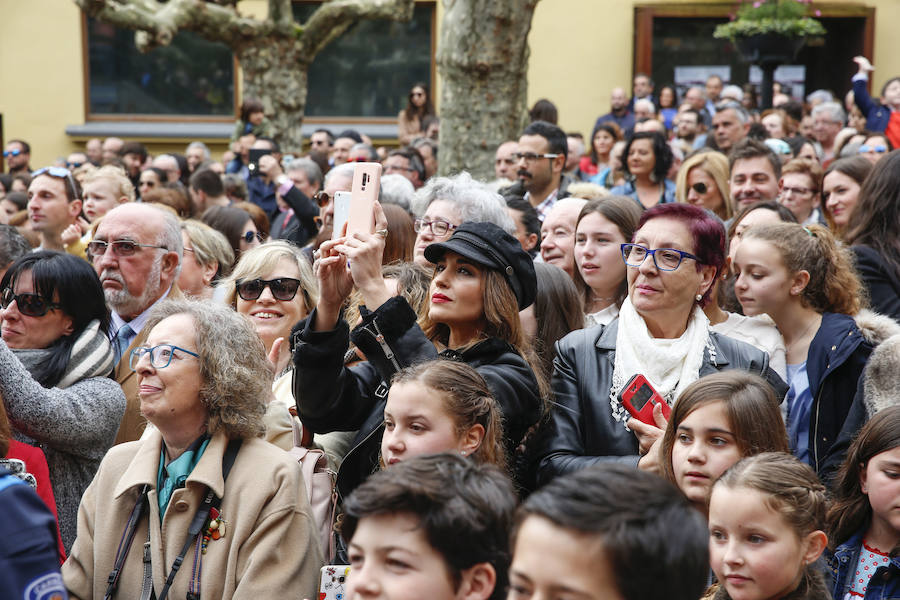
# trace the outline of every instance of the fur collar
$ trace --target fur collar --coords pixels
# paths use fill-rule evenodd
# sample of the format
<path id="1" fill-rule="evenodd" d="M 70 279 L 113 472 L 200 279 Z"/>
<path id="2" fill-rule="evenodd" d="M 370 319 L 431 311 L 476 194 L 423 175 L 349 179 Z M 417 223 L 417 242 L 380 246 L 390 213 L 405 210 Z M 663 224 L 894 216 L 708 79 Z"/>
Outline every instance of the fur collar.
<path id="1" fill-rule="evenodd" d="M 866 411 L 869 419 L 880 410 L 893 405 L 900 404 L 900 388 L 898 388 L 898 373 L 900 373 L 900 333 L 891 337 L 877 346 L 872 353 L 865 369 L 863 386 Z"/>
<path id="2" fill-rule="evenodd" d="M 862 309 L 854 318 L 856 324 L 864 338 L 873 346 L 877 346 L 889 338 L 900 334 L 900 325 L 891 318 L 887 316 L 876 313 L 868 309 Z"/>

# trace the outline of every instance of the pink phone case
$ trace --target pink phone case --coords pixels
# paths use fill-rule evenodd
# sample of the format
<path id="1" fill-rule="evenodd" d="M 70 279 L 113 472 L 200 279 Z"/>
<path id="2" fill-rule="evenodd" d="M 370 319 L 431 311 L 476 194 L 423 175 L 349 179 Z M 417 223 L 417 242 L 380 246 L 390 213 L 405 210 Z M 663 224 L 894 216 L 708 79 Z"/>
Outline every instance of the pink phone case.
<path id="1" fill-rule="evenodd" d="M 382 165 L 378 163 L 363 163 L 354 164 L 354 173 L 351 192 L 350 214 L 347 223 L 347 236 L 357 232 L 370 234 L 374 232 L 374 204 L 379 194 Z"/>

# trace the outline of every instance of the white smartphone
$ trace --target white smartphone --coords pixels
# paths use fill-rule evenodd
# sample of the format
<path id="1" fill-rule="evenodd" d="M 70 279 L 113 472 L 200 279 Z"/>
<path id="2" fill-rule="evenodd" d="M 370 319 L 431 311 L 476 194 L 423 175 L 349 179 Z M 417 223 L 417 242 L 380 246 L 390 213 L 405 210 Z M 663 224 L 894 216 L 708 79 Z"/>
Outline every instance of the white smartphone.
<path id="1" fill-rule="evenodd" d="M 336 239 L 344 235 L 343 230 L 349 219 L 351 208 L 352 193 L 345 191 L 337 191 L 334 197 L 334 205 L 333 226 L 332 239 Z"/>
<path id="2" fill-rule="evenodd" d="M 345 585 L 347 576 L 350 571 L 350 567 L 346 565 L 327 565 L 321 568 L 321 574 L 319 594 L 319 600 L 343 600 L 346 598 L 345 593 Z"/>

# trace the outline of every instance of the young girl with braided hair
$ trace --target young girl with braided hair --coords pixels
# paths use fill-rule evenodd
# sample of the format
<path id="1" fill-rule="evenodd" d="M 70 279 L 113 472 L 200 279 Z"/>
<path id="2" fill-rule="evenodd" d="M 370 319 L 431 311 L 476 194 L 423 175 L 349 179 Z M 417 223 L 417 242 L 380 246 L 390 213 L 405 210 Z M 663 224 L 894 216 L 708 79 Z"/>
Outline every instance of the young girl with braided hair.
<path id="1" fill-rule="evenodd" d="M 846 248 L 839 246 L 831 232 L 824 226 L 781 223 L 751 227 L 744 232 L 734 260 L 737 277 L 735 293 L 747 315 L 768 314 L 774 321 L 785 340 L 789 391 L 785 400 L 787 429 L 793 454 L 821 473 L 828 454 L 843 426 L 857 391 L 857 384 L 874 346 L 889 334 L 894 322 L 861 325 L 856 319 L 863 305 L 864 291 Z"/>
<path id="2" fill-rule="evenodd" d="M 710 500 L 709 520 L 711 565 L 718 581 L 718 587 L 711 596 L 715 600 L 819 600 L 830 597 L 822 573 L 813 565 L 826 547 L 827 537 L 823 530 L 827 505 L 826 490 L 810 467 L 786 453 L 770 452 L 743 459 L 728 470 L 714 484 Z"/>

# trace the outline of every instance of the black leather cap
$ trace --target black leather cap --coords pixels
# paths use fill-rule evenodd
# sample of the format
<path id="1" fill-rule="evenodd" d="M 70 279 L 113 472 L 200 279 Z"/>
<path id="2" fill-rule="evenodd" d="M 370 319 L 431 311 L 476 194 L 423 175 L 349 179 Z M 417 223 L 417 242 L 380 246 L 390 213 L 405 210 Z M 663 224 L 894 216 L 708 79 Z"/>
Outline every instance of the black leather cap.
<path id="1" fill-rule="evenodd" d="M 482 266 L 501 272 L 516 296 L 519 310 L 523 310 L 535 301 L 537 283 L 535 271 L 531 257 L 522 248 L 518 240 L 493 223 L 479 222 L 465 222 L 458 227 L 447 241 L 431 244 L 424 249 L 425 259 L 436 264 L 447 251 L 452 251 Z"/>

